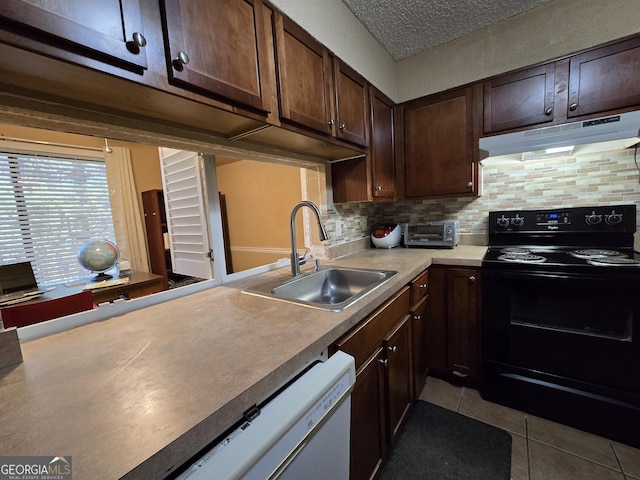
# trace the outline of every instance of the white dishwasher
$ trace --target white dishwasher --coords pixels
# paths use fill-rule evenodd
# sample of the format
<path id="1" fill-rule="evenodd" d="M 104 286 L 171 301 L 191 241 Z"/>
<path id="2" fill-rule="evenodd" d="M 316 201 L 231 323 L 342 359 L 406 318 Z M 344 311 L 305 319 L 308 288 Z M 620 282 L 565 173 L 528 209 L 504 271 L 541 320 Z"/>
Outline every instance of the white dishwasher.
<path id="1" fill-rule="evenodd" d="M 260 409 L 259 415 L 244 424 L 227 436 L 179 476 L 178 480 L 219 480 L 236 479 L 257 480 L 276 479 L 283 480 L 316 479 L 347 480 L 349 475 L 350 418 L 351 410 L 350 396 L 355 380 L 355 363 L 353 357 L 339 351 L 324 362 L 313 366 Z"/>

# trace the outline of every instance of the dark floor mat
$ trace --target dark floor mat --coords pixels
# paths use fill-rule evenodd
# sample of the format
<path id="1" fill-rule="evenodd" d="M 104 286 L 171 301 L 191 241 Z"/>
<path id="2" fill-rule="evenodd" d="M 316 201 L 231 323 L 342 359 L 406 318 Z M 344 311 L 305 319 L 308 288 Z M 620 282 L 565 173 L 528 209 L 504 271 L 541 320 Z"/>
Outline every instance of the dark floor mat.
<path id="1" fill-rule="evenodd" d="M 381 473 L 380 480 L 509 480 L 511 471 L 511 435 L 505 431 L 424 401 L 417 401 L 413 407 L 396 443 Z"/>

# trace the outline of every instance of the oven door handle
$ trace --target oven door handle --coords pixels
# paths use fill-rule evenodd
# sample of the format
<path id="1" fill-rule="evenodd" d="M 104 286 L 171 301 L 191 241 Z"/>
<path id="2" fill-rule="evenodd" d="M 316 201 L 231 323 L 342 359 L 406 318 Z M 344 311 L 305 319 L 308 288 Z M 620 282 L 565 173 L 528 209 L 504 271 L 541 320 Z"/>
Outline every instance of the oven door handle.
<path id="1" fill-rule="evenodd" d="M 503 278 L 519 280 L 526 279 L 535 278 L 559 280 L 574 278 L 587 278 L 582 276 L 565 273 L 538 272 L 526 271 L 496 270 L 483 269 L 483 284 L 487 282 L 488 278 L 494 277 L 495 278 Z"/>

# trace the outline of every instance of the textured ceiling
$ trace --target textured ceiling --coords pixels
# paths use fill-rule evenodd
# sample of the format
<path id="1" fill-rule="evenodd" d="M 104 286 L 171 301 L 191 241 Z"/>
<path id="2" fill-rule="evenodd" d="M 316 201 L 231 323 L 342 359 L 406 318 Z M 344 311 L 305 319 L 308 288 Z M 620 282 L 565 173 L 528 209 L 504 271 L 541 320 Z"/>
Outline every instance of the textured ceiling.
<path id="1" fill-rule="evenodd" d="M 543 5 L 554 0 L 341 0 L 397 61 L 403 59 L 483 28 Z"/>

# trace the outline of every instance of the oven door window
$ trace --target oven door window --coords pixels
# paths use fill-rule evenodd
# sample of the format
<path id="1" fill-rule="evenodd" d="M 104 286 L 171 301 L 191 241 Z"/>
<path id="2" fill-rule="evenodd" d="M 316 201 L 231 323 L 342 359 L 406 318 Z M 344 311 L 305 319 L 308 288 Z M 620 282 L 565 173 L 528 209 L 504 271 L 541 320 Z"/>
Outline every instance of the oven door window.
<path id="1" fill-rule="evenodd" d="M 554 292 L 541 292 L 541 295 L 527 295 L 511 294 L 511 324 L 533 328 L 539 328 L 581 335 L 585 335 L 630 342 L 632 341 L 632 306 L 623 304 L 612 304 L 610 300 L 600 295 L 593 297 L 586 297 L 571 295 L 558 298 Z"/>

